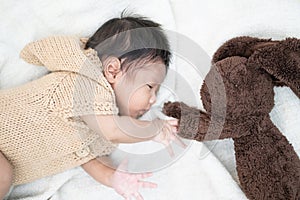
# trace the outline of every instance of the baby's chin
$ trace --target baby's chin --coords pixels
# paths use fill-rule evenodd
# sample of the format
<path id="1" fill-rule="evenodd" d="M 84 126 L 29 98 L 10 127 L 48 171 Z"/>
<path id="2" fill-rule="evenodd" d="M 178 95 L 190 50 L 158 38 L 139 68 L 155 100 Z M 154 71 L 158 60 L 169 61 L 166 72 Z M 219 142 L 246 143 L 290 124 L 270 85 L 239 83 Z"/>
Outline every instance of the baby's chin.
<path id="1" fill-rule="evenodd" d="M 133 118 L 137 119 L 143 116 L 146 112 L 147 111 L 141 110 L 143 111 L 138 111 L 131 115 L 129 115 Z"/>
<path id="2" fill-rule="evenodd" d="M 143 116 L 143 114 L 136 113 L 136 114 L 129 115 L 132 116 L 130 117 L 137 119 Z"/>
<path id="3" fill-rule="evenodd" d="M 143 115 L 141 115 L 137 112 L 133 113 L 121 112 L 119 112 L 119 116 L 128 116 L 132 118 L 137 119 L 142 116 Z"/>
<path id="4" fill-rule="evenodd" d="M 120 111 L 119 115 L 122 116 L 129 116 L 135 119 L 137 119 L 143 116 L 147 111 L 148 110 L 136 110 L 138 111 L 124 112 Z"/>

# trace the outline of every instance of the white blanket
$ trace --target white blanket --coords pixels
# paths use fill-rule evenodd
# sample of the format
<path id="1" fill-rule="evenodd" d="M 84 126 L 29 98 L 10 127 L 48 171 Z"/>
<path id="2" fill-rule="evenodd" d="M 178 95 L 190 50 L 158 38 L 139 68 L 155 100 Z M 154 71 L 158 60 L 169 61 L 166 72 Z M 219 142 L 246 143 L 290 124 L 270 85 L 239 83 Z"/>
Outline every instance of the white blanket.
<path id="1" fill-rule="evenodd" d="M 117 17 L 124 8 L 148 17 L 163 24 L 173 38 L 172 46 L 177 55 L 172 64 L 170 73 L 161 94 L 158 103 L 161 107 L 162 101 L 175 99 L 184 101 L 191 105 L 201 107 L 199 91 L 203 78 L 209 67 L 209 60 L 215 50 L 226 40 L 239 35 L 247 35 L 279 39 L 289 36 L 300 37 L 300 29 L 298 25 L 300 21 L 300 2 L 296 0 L 287 0 L 283 1 L 275 0 L 264 1 L 258 0 L 247 1 L 223 0 L 202 1 L 192 0 L 155 0 L 151 1 L 141 0 L 117 0 L 113 1 L 97 0 L 63 0 L 59 1 L 43 0 L 13 1 L 0 0 L 0 88 L 6 88 L 16 86 L 41 76 L 46 72 L 43 68 L 30 65 L 19 59 L 18 54 L 22 47 L 30 41 L 54 34 L 77 34 L 83 36 L 88 36 L 94 32 L 100 24 L 112 17 Z M 174 160 L 164 157 L 166 152 L 160 154 L 162 163 L 153 167 L 155 171 L 153 177 L 147 179 L 159 184 L 158 189 L 145 190 L 141 192 L 145 199 L 192 199 L 214 199 L 246 199 L 237 182 L 234 159 L 234 154 L 231 140 L 206 143 L 212 149 L 213 155 L 203 143 L 186 141 L 189 145 L 185 152 L 178 148 Z M 7 199 L 55 199 L 123 199 L 112 190 L 93 180 L 79 167 L 68 171 L 27 184 L 14 187 Z M 287 88 L 276 88 L 276 105 L 271 114 L 272 119 L 293 144 L 299 155 L 300 139 L 300 100 Z M 151 155 L 161 151 L 161 147 L 149 142 L 132 145 L 121 145 L 120 149 L 130 154 Z M 199 49 L 203 54 L 199 59 Z"/>

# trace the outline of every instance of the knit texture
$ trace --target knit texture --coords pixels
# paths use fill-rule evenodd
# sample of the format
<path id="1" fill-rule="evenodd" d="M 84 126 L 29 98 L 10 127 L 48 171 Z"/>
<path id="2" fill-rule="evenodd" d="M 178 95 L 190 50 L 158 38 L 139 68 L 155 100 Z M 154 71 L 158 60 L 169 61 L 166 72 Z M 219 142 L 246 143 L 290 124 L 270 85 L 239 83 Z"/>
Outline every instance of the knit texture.
<path id="1" fill-rule="evenodd" d="M 113 151 L 116 145 L 107 140 L 103 135 L 90 130 L 79 116 L 92 114 L 99 115 L 114 115 L 118 113 L 113 90 L 103 75 L 101 62 L 97 56 L 97 52 L 92 49 L 83 50 L 84 43 L 79 38 L 71 36 L 54 36 L 30 43 L 21 51 L 21 57 L 30 64 L 46 66 L 50 73 L 38 79 L 18 87 L 0 91 L 0 150 L 14 167 L 14 173 L 13 184 L 27 183 L 39 178 L 52 175 L 83 164 L 96 157 L 109 154 Z"/>

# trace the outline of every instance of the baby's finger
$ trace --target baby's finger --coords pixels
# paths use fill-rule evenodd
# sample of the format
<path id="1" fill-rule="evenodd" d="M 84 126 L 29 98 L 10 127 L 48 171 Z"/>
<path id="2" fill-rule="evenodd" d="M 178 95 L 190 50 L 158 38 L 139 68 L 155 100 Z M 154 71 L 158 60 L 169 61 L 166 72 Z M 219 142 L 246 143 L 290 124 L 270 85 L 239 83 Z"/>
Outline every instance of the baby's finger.
<path id="1" fill-rule="evenodd" d="M 166 140 L 167 136 L 167 134 L 169 131 L 168 127 L 165 126 L 162 131 L 160 139 L 162 140 Z"/>
<path id="2" fill-rule="evenodd" d="M 157 188 L 157 184 L 152 182 L 144 181 L 139 181 L 139 187 L 146 188 Z"/>
<path id="3" fill-rule="evenodd" d="M 133 194 L 136 199 L 137 200 L 143 200 L 143 198 L 140 193 L 136 192 L 137 193 Z"/>
<path id="4" fill-rule="evenodd" d="M 154 174 L 150 172 L 145 172 L 147 173 L 136 174 L 136 178 L 138 179 L 142 179 L 150 177 Z"/>
<path id="5" fill-rule="evenodd" d="M 166 148 L 168 152 L 171 157 L 174 157 L 174 152 L 172 147 L 170 143 L 169 142 L 166 146 Z"/>
<path id="6" fill-rule="evenodd" d="M 122 194 L 122 195 L 125 199 L 126 200 L 130 200 L 130 196 L 127 194 Z"/>
<path id="7" fill-rule="evenodd" d="M 166 139 L 168 145 L 172 143 L 174 140 L 175 142 L 176 136 L 175 138 L 175 134 L 171 133 L 168 135 L 167 141 Z"/>
<path id="8" fill-rule="evenodd" d="M 172 133 L 176 134 L 178 131 L 177 127 L 173 126 L 172 129 Z"/>
<path id="9" fill-rule="evenodd" d="M 181 138 L 175 135 L 174 137 L 175 137 L 174 141 L 175 143 L 183 148 L 186 148 L 187 146 Z"/>
<path id="10" fill-rule="evenodd" d="M 178 126 L 178 119 L 174 119 L 166 121 L 171 125 L 174 126 Z"/>

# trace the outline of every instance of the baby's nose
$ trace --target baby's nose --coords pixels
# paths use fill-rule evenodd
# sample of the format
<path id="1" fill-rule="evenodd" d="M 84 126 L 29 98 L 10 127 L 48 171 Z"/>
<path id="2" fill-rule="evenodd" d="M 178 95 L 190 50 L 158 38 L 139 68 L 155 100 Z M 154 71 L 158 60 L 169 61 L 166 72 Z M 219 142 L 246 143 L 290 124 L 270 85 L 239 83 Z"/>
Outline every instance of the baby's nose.
<path id="1" fill-rule="evenodd" d="M 156 94 L 152 94 L 150 100 L 149 98 L 149 102 L 152 106 L 156 101 Z"/>

